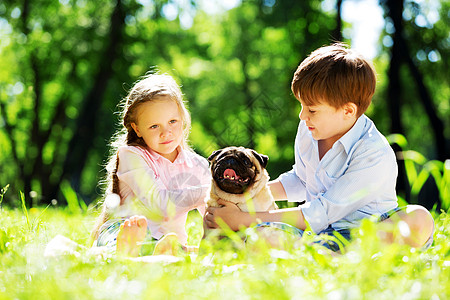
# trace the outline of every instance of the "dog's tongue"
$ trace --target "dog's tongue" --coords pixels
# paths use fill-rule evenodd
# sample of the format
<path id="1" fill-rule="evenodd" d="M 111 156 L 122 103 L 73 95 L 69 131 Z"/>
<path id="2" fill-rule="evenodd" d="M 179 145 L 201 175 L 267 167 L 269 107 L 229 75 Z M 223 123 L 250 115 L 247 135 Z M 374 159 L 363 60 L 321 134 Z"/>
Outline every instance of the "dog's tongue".
<path id="1" fill-rule="evenodd" d="M 237 179 L 241 178 L 237 175 L 233 169 L 226 169 L 223 174 L 225 178 L 233 178 L 234 176 L 234 179 Z"/>

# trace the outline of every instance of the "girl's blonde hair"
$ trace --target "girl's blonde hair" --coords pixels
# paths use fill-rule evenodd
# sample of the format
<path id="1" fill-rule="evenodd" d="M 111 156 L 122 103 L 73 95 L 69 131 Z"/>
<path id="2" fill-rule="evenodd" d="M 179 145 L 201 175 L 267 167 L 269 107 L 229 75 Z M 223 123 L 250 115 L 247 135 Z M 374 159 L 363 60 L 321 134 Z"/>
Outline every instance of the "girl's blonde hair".
<path id="1" fill-rule="evenodd" d="M 117 174 L 118 164 L 119 164 L 117 152 L 120 147 L 128 145 L 146 148 L 147 146 L 142 138 L 137 135 L 131 125 L 133 123 L 137 123 L 137 112 L 139 107 L 144 103 L 156 100 L 166 99 L 175 101 L 179 109 L 183 125 L 183 137 L 181 147 L 186 150 L 192 151 L 188 143 L 188 138 L 191 126 L 191 120 L 190 115 L 186 107 L 186 103 L 183 97 L 180 87 L 171 76 L 163 74 L 147 74 L 135 83 L 127 95 L 121 102 L 120 107 L 121 107 L 120 114 L 122 122 L 120 130 L 113 136 L 111 144 L 111 154 L 106 167 L 107 174 L 106 179 L 106 187 L 103 199 L 107 196 L 113 193 L 119 195 L 119 180 Z M 103 203 L 102 211 L 92 232 L 92 237 L 96 239 L 100 227 L 109 217 L 105 204 Z M 119 203 L 123 205 L 123 198 Z"/>

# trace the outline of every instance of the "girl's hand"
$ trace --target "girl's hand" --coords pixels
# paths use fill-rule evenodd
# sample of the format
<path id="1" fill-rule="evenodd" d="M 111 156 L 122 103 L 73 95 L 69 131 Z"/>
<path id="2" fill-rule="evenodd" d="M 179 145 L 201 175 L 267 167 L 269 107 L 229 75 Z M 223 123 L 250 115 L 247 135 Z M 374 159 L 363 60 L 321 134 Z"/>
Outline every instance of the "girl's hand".
<path id="1" fill-rule="evenodd" d="M 239 221 L 247 214 L 241 211 L 237 205 L 231 202 L 225 200 L 219 199 L 217 203 L 224 206 L 222 207 L 209 207 L 206 212 L 204 219 L 204 224 L 205 222 L 207 228 L 211 229 L 212 228 L 217 228 L 219 227 L 216 222 L 217 218 L 222 219 L 231 229 L 236 231 L 239 230 L 239 225 L 243 224 Z"/>

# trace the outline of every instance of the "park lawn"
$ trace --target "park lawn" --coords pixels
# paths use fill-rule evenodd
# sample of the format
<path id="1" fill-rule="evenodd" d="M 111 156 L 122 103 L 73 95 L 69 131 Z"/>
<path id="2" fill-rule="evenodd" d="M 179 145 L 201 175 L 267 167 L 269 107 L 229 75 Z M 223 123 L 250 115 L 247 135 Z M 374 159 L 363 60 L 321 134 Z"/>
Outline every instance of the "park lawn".
<path id="1" fill-rule="evenodd" d="M 21 210 L 14 210 L 3 208 L 0 213 L 0 299 L 119 299 L 123 298 L 142 299 L 327 299 L 450 299 L 450 215 L 443 213 L 435 216 L 435 242 L 429 250 L 421 251 L 398 245 L 383 245 L 377 240 L 374 222 L 364 221 L 360 229 L 354 231 L 355 237 L 342 255 L 334 256 L 327 254 L 318 246 L 303 245 L 294 249 L 288 247 L 286 251 L 271 249 L 254 235 L 250 235 L 248 244 L 244 245 L 237 236 L 202 245 L 202 251 L 197 255 L 185 256 L 178 262 L 169 264 L 137 262 L 115 256 L 103 257 L 89 255 L 87 250 L 79 250 L 80 256 L 68 255 L 50 258 L 44 256 L 45 247 L 51 239 L 60 234 L 84 246 L 89 246 L 89 233 L 95 218 L 90 212 L 75 212 L 60 208 Z M 191 212 L 187 224 L 191 244 L 198 243 L 202 234 L 201 219 L 197 212 Z"/>

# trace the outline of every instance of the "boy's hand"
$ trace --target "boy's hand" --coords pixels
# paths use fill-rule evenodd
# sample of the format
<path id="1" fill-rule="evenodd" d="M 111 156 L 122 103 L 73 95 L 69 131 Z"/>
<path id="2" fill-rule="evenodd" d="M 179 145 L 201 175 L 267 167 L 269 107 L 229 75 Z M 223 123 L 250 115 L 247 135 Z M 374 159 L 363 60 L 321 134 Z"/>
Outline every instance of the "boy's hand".
<path id="1" fill-rule="evenodd" d="M 240 217 L 243 213 L 236 204 L 225 200 L 219 199 L 217 203 L 224 207 L 209 207 L 206 212 L 204 219 L 204 224 L 205 222 L 207 228 L 218 228 L 216 221 L 217 218 L 221 218 L 231 229 L 235 231 L 239 229 L 240 221 L 239 223 Z"/>

